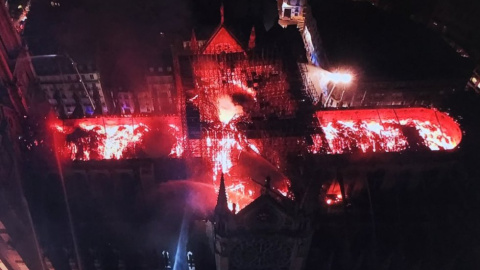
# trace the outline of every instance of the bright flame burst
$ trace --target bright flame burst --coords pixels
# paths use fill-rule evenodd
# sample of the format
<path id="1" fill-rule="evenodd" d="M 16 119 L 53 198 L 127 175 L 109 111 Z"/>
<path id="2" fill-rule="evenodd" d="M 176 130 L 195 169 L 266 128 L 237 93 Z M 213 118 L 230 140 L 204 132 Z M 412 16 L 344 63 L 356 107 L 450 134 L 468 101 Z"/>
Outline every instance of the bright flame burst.
<path id="1" fill-rule="evenodd" d="M 243 109 L 241 106 L 237 105 L 234 104 L 230 96 L 225 95 L 221 97 L 217 100 L 218 116 L 219 119 L 222 123 L 227 124 L 233 120 L 233 119 L 242 115 L 243 113 Z"/>

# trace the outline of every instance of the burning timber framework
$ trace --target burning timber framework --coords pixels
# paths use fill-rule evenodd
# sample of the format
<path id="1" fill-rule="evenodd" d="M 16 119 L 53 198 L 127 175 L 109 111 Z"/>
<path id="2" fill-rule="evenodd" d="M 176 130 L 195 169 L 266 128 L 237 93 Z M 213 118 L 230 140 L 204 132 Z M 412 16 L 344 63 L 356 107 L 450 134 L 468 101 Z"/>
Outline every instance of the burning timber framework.
<path id="1" fill-rule="evenodd" d="M 179 116 L 170 116 L 138 117 L 135 116 L 123 117 L 107 117 L 76 119 L 72 119 L 51 123 L 55 131 L 55 140 L 60 154 L 65 160 L 81 161 L 115 159 L 129 159 L 145 157 L 150 158 L 156 158 L 168 156 L 174 157 L 178 157 L 182 156 L 184 149 L 181 127 L 181 121 Z"/>
<path id="2" fill-rule="evenodd" d="M 241 158 L 260 164 L 276 175 L 273 187 L 288 197 L 289 182 L 280 169 L 285 167 L 273 166 L 262 157 L 266 153 L 279 159 L 286 159 L 286 154 L 300 154 L 309 152 L 315 154 L 335 154 L 379 152 L 399 152 L 411 150 L 450 150 L 456 148 L 462 138 L 462 132 L 458 124 L 449 116 L 434 109 L 422 108 L 402 108 L 390 109 L 375 109 L 322 111 L 316 113 L 319 129 L 311 133 L 312 141 L 309 146 L 308 139 L 294 136 L 248 139 L 245 133 L 238 129 L 235 122 L 224 123 L 219 120 L 210 122 L 203 132 L 204 138 L 188 140 L 192 142 L 204 143 L 206 152 L 202 158 L 210 162 L 214 183 L 221 173 L 229 174 L 231 179 L 226 188 L 231 209 L 235 203 L 241 210 L 259 194 L 259 186 L 251 180 L 252 170 L 240 173 L 234 168 Z M 177 116 L 168 117 L 129 117 L 73 119 L 55 123 L 57 145 L 65 159 L 84 161 L 89 160 L 155 158 L 170 156 L 175 157 L 184 157 L 184 140 L 180 126 L 181 119 Z"/>
<path id="3" fill-rule="evenodd" d="M 178 91 L 180 115 L 167 117 L 147 117 L 97 118 L 66 121 L 55 127 L 63 135 L 66 146 L 65 156 L 71 160 L 120 159 L 166 156 L 203 159 L 211 171 L 214 185 L 223 173 L 228 175 L 227 191 L 231 209 L 234 203 L 242 209 L 259 194 L 259 186 L 252 181 L 252 170 L 235 168 L 242 158 L 265 165 L 270 173 L 276 174 L 272 186 L 283 194 L 288 195 L 289 181 L 282 173 L 288 155 L 301 155 L 309 153 L 339 154 L 357 152 L 396 152 L 412 149 L 447 150 L 455 148 L 461 140 L 461 131 L 455 121 L 446 115 L 431 109 L 422 108 L 321 111 L 313 114 L 310 101 L 316 97 L 309 96 L 308 88 L 297 63 L 277 51 L 252 48 L 245 50 L 238 44 L 224 45 L 223 39 L 238 42 L 221 26 L 216 33 L 223 35 L 217 40 L 214 35 L 205 46 L 220 49 L 214 53 L 203 51 L 197 47 L 183 53 L 174 50 L 175 79 Z M 161 138 L 171 138 L 165 149 L 158 145 L 167 140 Z M 229 51 L 223 48 L 237 48 Z"/>
<path id="4" fill-rule="evenodd" d="M 198 111 L 200 129 L 198 138 L 190 138 L 188 142 L 190 149 L 195 156 L 211 161 L 212 165 L 213 180 L 217 181 L 220 173 L 229 174 L 230 170 L 237 162 L 242 152 L 248 152 L 262 159 L 261 153 L 257 145 L 247 139 L 247 131 L 238 127 L 250 125 L 255 120 L 266 121 L 270 116 L 279 119 L 295 119 L 297 104 L 289 92 L 289 86 L 282 62 L 276 53 L 258 53 L 251 51 L 214 54 L 194 54 L 190 60 L 192 70 L 194 87 L 193 91 L 187 94 L 186 103 Z M 241 189 L 243 195 L 249 198 L 253 196 L 256 184 L 249 188 L 250 179 L 237 179 L 228 185 L 227 190 Z M 236 200 L 236 204 L 242 207 L 246 204 Z M 286 190 L 284 185 L 278 189 Z M 229 196 L 236 196 L 230 191 Z"/>
<path id="5" fill-rule="evenodd" d="M 455 120 L 446 114 L 433 109 L 425 108 L 385 108 L 381 109 L 374 109 L 323 111 L 318 111 L 316 115 L 322 134 L 312 134 L 313 146 L 309 149 L 314 153 L 336 154 L 362 152 L 399 152 L 407 150 L 452 150 L 459 144 L 462 138 L 462 132 Z"/>
<path id="6" fill-rule="evenodd" d="M 235 126 L 239 123 L 234 121 L 226 124 L 219 121 L 204 124 L 202 131 L 202 139 L 189 139 L 190 144 L 201 145 L 204 158 L 215 158 L 220 148 L 228 148 L 229 150 L 246 151 L 257 154 L 277 151 L 276 156 L 287 153 L 301 153 L 307 151 L 314 154 L 338 154 L 359 152 L 401 152 L 407 150 L 452 150 L 462 141 L 462 132 L 457 122 L 446 114 L 433 109 L 425 108 L 383 108 L 381 109 L 369 109 L 320 111 L 316 112 L 317 129 L 311 131 L 311 143 L 307 138 L 296 135 L 274 134 L 274 136 L 252 137 Z M 68 160 L 92 160 L 138 158 L 143 156 L 153 158 L 166 156 L 175 157 L 184 157 L 184 139 L 182 129 L 180 116 L 146 117 L 110 117 L 75 119 L 64 120 L 52 124 L 60 144 L 60 150 Z M 155 152 L 154 144 L 158 146 L 162 135 L 172 140 L 164 146 L 170 151 Z M 155 142 L 149 142 L 147 136 L 155 134 Z M 142 152 L 147 145 L 147 152 Z M 228 167 L 232 165 L 218 164 Z M 281 151 L 282 146 L 285 151 Z"/>
<path id="7" fill-rule="evenodd" d="M 209 129 L 219 123 L 227 124 L 231 122 L 234 126 L 247 124 L 255 120 L 265 120 L 272 117 L 282 119 L 295 117 L 297 106 L 296 102 L 289 93 L 289 86 L 286 74 L 283 70 L 282 62 L 274 55 L 262 55 L 239 53 L 234 54 L 212 55 L 195 55 L 192 62 L 195 86 L 195 92 L 187 102 L 198 109 L 202 125 L 201 138 L 208 138 Z M 200 148 L 192 151 L 204 157 L 208 150 L 205 143 L 195 144 Z"/>

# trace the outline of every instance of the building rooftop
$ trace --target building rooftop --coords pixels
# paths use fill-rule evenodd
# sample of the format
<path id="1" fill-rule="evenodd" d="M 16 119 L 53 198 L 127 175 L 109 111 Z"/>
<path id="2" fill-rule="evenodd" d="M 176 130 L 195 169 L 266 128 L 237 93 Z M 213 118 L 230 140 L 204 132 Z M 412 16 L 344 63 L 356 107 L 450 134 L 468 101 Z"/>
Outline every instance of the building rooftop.
<path id="1" fill-rule="evenodd" d="M 38 76 L 60 75 L 63 74 L 75 74 L 76 72 L 71 62 L 67 57 L 61 56 L 55 57 L 48 57 L 36 59 L 33 60 L 32 63 Z M 96 65 L 89 63 L 84 64 L 82 63 L 77 63 L 77 68 L 79 73 L 94 73 L 98 72 Z"/>
<path id="2" fill-rule="evenodd" d="M 340 1 L 311 1 L 312 11 L 317 23 L 319 31 L 331 68 L 340 67 L 351 67 L 357 75 L 365 78 L 395 81 L 450 79 L 467 79 L 473 68 L 473 64 L 470 60 L 459 55 L 437 34 L 427 29 L 423 26 L 407 19 L 378 9 L 366 2 Z"/>

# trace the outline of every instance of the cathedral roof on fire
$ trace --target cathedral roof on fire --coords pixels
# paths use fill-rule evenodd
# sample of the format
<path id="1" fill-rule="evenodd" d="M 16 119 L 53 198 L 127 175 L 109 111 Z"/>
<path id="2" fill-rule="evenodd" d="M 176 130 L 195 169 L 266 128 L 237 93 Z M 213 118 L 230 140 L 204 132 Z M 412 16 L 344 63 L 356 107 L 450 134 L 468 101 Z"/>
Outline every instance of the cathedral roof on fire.
<path id="1" fill-rule="evenodd" d="M 242 47 L 240 42 L 238 40 L 230 31 L 225 28 L 224 21 L 224 9 L 223 3 L 220 10 L 221 16 L 221 20 L 219 25 L 210 37 L 203 47 L 201 51 L 204 54 L 218 54 L 223 52 L 228 53 L 240 53 L 246 51 Z"/>
<path id="2" fill-rule="evenodd" d="M 203 51 L 204 54 L 215 54 L 223 52 L 228 53 L 239 53 L 245 51 L 238 40 L 222 23 L 214 32 L 204 46 Z"/>

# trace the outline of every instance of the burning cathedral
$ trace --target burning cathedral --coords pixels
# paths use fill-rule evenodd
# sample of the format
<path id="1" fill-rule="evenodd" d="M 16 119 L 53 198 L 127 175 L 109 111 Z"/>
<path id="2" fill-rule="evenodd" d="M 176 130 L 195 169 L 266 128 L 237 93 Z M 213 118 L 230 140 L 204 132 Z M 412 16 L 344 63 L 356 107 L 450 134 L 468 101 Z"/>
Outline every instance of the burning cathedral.
<path id="1" fill-rule="evenodd" d="M 297 25 L 297 29 L 275 29 L 270 33 L 260 33 L 252 26 L 247 39 L 241 40 L 224 24 L 223 7 L 221 11 L 221 22 L 209 37 L 204 40 L 192 29 L 191 38 L 173 49 L 173 69 L 176 92 L 176 113 L 165 115 L 128 115 L 59 120 L 52 119 L 56 151 L 63 162 L 68 163 L 66 174 L 77 175 L 80 179 L 106 180 L 107 176 L 138 180 L 141 184 L 139 194 L 153 188 L 157 174 L 164 176 L 176 164 L 182 164 L 179 179 L 199 178 L 215 192 L 217 200 L 206 215 L 192 218 L 190 229 L 180 229 L 191 236 L 177 252 L 174 263 L 167 250 L 163 252 L 160 269 L 168 269 L 184 260 L 190 269 L 205 269 L 201 265 L 214 265 L 219 270 L 275 269 L 288 270 L 304 270 L 313 247 L 319 249 L 315 231 L 320 230 L 318 211 L 322 214 L 334 214 L 343 209 L 351 209 L 350 198 L 360 191 L 368 189 L 372 171 L 394 172 L 400 174 L 426 160 L 432 168 L 443 168 L 451 161 L 450 157 L 433 159 L 434 153 L 448 153 L 460 144 L 463 132 L 452 117 L 435 109 L 423 107 L 410 107 L 338 109 L 321 108 L 323 94 L 312 87 L 303 61 L 325 68 L 319 40 L 306 1 L 294 1 L 279 1 L 280 26 Z M 306 50 L 299 62 L 296 45 Z M 109 169 L 97 164 L 110 159 Z M 396 161 L 375 160 L 380 156 Z M 187 258 L 178 254 L 189 251 Z"/>

